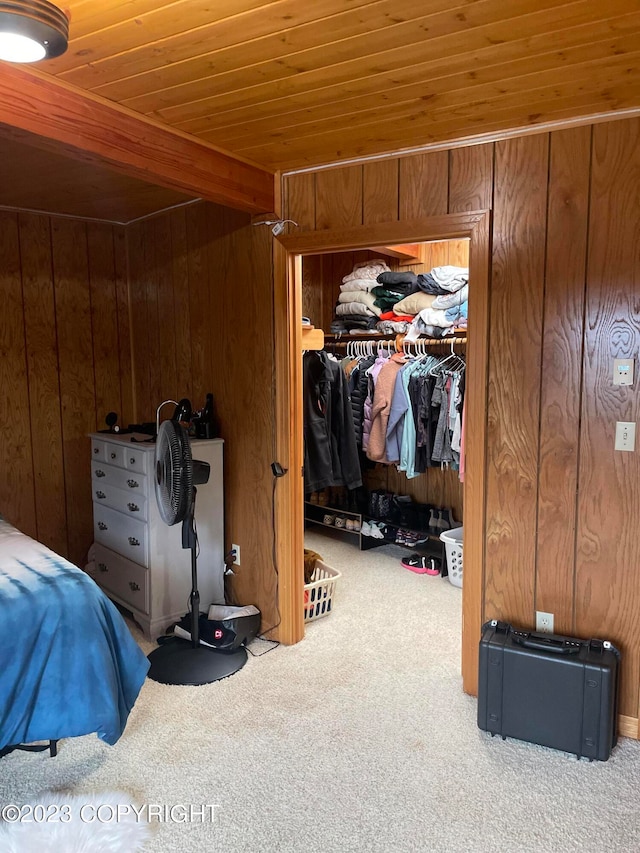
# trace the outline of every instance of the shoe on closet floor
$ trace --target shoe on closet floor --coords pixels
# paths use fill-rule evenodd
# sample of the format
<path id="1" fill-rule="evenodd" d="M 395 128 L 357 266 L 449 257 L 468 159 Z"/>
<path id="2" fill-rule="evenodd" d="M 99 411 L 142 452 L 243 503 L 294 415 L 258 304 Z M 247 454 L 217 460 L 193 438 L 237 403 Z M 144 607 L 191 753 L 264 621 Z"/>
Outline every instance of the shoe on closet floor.
<path id="1" fill-rule="evenodd" d="M 365 521 L 363 521 L 360 528 L 360 533 L 365 536 L 370 536 L 372 535 L 371 530 L 371 526 L 369 522 Z"/>
<path id="2" fill-rule="evenodd" d="M 395 544 L 400 545 L 407 545 L 406 535 L 406 531 L 399 527 L 396 533 Z"/>
<path id="3" fill-rule="evenodd" d="M 420 545 L 426 543 L 429 539 L 429 533 L 422 531 L 413 531 L 413 536 L 415 539 L 415 545 Z"/>
<path id="4" fill-rule="evenodd" d="M 370 522 L 371 536 L 377 539 L 384 539 L 386 531 L 386 526 L 379 522 L 372 521 Z"/>
<path id="5" fill-rule="evenodd" d="M 402 566 L 418 574 L 426 574 L 435 576 L 440 574 L 440 560 L 436 558 L 417 554 L 413 554 L 402 557 L 401 564 Z"/>
<path id="6" fill-rule="evenodd" d="M 428 573 L 429 562 L 429 558 L 423 555 L 411 554 L 412 555 L 407 555 L 401 559 L 401 565 L 417 574 L 424 574 Z"/>
<path id="7" fill-rule="evenodd" d="M 429 565 L 426 570 L 426 574 L 433 576 L 438 576 L 441 572 L 441 560 L 436 557 L 429 557 L 428 560 Z"/>

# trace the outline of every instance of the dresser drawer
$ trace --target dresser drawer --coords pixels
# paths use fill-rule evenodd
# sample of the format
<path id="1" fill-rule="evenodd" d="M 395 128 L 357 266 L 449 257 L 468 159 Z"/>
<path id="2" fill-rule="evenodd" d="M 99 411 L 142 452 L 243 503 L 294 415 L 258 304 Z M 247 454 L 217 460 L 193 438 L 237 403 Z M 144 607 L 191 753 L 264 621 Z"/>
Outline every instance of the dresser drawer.
<path id="1" fill-rule="evenodd" d="M 147 470 L 146 466 L 148 458 L 153 458 L 153 454 L 141 450 L 132 446 L 127 446 L 124 450 L 124 454 L 125 466 L 129 471 L 141 474 L 146 474 Z"/>
<path id="2" fill-rule="evenodd" d="M 105 463 L 124 468 L 125 466 L 125 452 L 126 448 L 118 444 L 105 442 Z"/>
<path id="3" fill-rule="evenodd" d="M 146 522 L 138 520 L 94 501 L 94 533 L 95 541 L 116 552 L 144 566 L 148 565 L 148 534 Z"/>
<path id="4" fill-rule="evenodd" d="M 105 462 L 105 442 L 97 439 L 92 439 L 91 445 L 92 449 L 91 455 L 93 460 L 96 460 L 101 462 Z"/>
<path id="5" fill-rule="evenodd" d="M 93 490 L 104 487 L 105 484 L 122 490 L 128 493 L 142 495 L 147 495 L 147 480 L 146 476 L 133 473 L 125 469 L 116 467 L 98 462 L 92 462 L 92 486 Z"/>
<path id="6" fill-rule="evenodd" d="M 125 515 L 130 516 L 138 520 L 147 521 L 147 502 L 146 498 L 143 494 L 119 489 L 107 482 L 92 481 L 94 503 L 109 507 L 117 510 Z"/>
<path id="7" fill-rule="evenodd" d="M 149 571 L 144 567 L 96 543 L 95 548 L 95 570 L 92 576 L 100 586 L 137 610 L 149 614 Z"/>

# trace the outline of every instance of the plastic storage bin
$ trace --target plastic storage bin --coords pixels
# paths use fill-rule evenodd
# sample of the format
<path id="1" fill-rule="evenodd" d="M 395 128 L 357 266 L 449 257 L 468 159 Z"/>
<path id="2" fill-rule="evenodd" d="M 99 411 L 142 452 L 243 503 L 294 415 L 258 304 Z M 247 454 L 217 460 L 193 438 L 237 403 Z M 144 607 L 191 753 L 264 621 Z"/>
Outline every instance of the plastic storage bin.
<path id="1" fill-rule="evenodd" d="M 463 577 L 463 527 L 459 527 L 440 533 L 440 539 L 445 545 L 448 576 L 449 581 L 455 586 L 462 587 Z"/>
<path id="2" fill-rule="evenodd" d="M 309 622 L 329 614 L 333 607 L 337 582 L 341 575 L 339 571 L 318 560 L 312 575 L 312 581 L 304 586 L 304 621 Z"/>

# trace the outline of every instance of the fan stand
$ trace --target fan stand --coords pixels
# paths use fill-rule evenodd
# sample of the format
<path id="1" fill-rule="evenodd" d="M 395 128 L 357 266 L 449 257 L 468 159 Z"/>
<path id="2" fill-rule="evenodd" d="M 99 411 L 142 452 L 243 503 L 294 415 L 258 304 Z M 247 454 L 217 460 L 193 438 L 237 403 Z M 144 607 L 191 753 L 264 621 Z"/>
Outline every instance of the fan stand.
<path id="1" fill-rule="evenodd" d="M 167 637 L 160 646 L 148 655 L 150 666 L 148 677 L 156 682 L 173 685 L 188 685 L 197 686 L 214 682 L 232 675 L 244 666 L 248 658 L 246 648 L 241 647 L 231 652 L 223 652 L 200 644 L 199 635 L 199 612 L 200 598 L 197 582 L 197 540 L 194 523 L 195 500 L 197 491 L 194 486 L 190 508 L 182 523 L 182 547 L 191 550 L 192 589 L 190 596 L 191 630 L 191 641 L 176 637 Z"/>

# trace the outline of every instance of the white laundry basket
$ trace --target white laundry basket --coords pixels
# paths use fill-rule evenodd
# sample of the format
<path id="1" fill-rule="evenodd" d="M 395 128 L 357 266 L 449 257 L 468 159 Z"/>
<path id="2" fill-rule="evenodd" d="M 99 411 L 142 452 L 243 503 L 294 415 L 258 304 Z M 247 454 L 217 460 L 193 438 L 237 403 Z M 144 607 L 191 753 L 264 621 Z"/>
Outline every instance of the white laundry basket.
<path id="1" fill-rule="evenodd" d="M 317 559 L 311 582 L 304 585 L 304 621 L 309 622 L 329 614 L 333 607 L 335 600 L 335 593 L 337 581 L 341 576 L 340 572 Z"/>
<path id="2" fill-rule="evenodd" d="M 445 544 L 446 557 L 449 582 L 455 586 L 462 587 L 463 577 L 463 527 L 459 527 L 441 533 L 440 538 Z"/>

